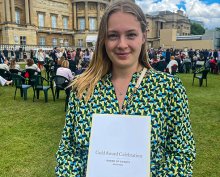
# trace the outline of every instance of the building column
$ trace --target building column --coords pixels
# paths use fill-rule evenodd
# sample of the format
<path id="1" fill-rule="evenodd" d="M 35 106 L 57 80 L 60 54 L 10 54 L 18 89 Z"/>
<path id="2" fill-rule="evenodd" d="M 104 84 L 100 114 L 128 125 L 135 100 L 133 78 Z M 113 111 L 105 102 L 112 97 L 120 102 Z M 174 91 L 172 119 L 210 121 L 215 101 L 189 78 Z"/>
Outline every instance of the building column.
<path id="1" fill-rule="evenodd" d="M 85 30 L 88 30 L 89 29 L 89 25 L 88 12 L 88 3 L 86 0 L 85 5 L 85 12 L 84 10 L 85 14 Z"/>
<path id="2" fill-rule="evenodd" d="M 76 2 L 74 2 L 73 5 L 73 29 L 76 30 L 77 28 L 77 19 L 76 6 Z"/>
<path id="3" fill-rule="evenodd" d="M 9 0 L 7 0 L 5 1 L 6 5 L 5 3 L 6 7 L 6 21 L 9 22 L 11 21 L 11 17 L 10 8 Z"/>
<path id="4" fill-rule="evenodd" d="M 15 22 L 15 9 L 14 0 L 11 0 L 11 19 L 14 24 Z"/>
<path id="5" fill-rule="evenodd" d="M 98 30 L 98 26 L 100 25 L 100 3 L 98 1 L 97 8 L 97 28 Z"/>
<path id="6" fill-rule="evenodd" d="M 34 20 L 33 19 L 34 15 L 33 14 L 33 0 L 29 0 L 29 16 L 30 24 L 32 25 Z"/>
<path id="7" fill-rule="evenodd" d="M 2 22 L 5 22 L 6 21 L 6 17 L 5 19 L 6 16 L 5 15 L 5 0 L 3 0 L 2 3 Z"/>
<path id="8" fill-rule="evenodd" d="M 30 24 L 30 20 L 29 11 L 29 4 L 28 0 L 25 0 L 25 14 L 26 20 L 26 24 Z"/>

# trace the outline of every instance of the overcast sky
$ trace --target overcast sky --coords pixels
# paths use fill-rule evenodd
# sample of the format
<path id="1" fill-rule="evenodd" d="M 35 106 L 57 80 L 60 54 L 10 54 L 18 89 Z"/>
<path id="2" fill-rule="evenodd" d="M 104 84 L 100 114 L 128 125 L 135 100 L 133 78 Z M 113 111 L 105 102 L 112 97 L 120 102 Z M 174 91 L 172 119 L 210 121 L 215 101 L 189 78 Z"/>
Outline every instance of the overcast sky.
<path id="1" fill-rule="evenodd" d="M 136 0 L 136 3 L 142 8 L 145 13 L 151 14 L 158 11 L 168 10 L 172 12 L 176 12 L 179 9 L 183 10 L 185 13 L 189 18 L 189 19 L 198 20 L 203 22 L 205 26 L 205 28 L 212 29 L 216 27 L 220 27 L 220 0 Z"/>

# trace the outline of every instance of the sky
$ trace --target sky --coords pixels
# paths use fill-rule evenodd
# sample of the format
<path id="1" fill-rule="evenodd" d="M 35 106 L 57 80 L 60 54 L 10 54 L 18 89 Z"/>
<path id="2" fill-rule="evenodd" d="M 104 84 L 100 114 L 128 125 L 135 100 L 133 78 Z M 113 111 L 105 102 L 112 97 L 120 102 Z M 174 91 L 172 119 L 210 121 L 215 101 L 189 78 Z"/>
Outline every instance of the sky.
<path id="1" fill-rule="evenodd" d="M 212 29 L 218 27 L 220 27 L 220 0 L 136 0 L 136 4 L 138 4 L 146 14 L 154 14 L 159 11 L 168 10 L 172 12 L 176 12 L 178 10 L 183 10 L 186 15 L 189 19 L 194 20 L 202 21 L 204 23 L 204 27 L 207 29 Z"/>

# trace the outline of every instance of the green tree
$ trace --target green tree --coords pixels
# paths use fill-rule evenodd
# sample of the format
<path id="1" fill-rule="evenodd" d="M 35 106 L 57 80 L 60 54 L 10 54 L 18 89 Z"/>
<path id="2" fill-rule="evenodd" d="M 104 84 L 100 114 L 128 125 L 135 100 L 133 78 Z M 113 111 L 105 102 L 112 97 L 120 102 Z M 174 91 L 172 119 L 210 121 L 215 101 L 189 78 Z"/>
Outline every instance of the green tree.
<path id="1" fill-rule="evenodd" d="M 191 23 L 191 34 L 194 35 L 203 35 L 205 33 L 205 29 L 199 24 L 195 23 Z"/>

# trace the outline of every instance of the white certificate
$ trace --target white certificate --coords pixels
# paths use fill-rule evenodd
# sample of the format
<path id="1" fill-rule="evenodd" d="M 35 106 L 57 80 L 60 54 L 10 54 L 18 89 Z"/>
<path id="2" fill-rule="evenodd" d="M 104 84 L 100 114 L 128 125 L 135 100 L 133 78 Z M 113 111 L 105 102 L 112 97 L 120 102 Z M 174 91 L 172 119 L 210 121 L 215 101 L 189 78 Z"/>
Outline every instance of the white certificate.
<path id="1" fill-rule="evenodd" d="M 101 114 L 94 114 L 92 121 L 92 126 L 90 140 L 89 152 L 87 168 L 87 173 L 86 177 L 150 177 L 150 155 L 151 125 L 151 121 L 149 116 L 123 115 Z"/>

